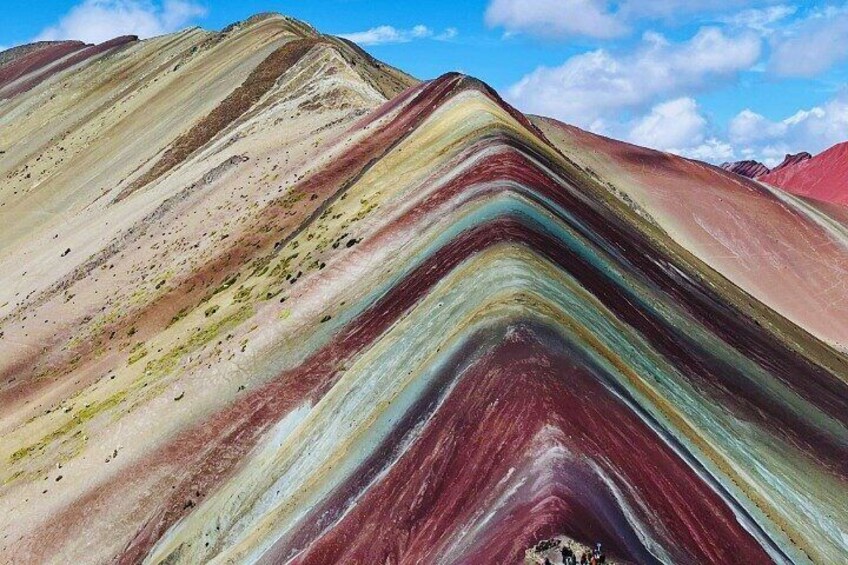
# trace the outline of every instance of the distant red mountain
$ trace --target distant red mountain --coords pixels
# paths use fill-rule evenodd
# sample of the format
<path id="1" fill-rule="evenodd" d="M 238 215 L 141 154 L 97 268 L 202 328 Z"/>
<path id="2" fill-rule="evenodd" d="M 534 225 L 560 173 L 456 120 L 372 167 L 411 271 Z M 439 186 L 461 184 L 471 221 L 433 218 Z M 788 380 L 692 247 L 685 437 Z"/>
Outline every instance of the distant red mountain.
<path id="1" fill-rule="evenodd" d="M 786 161 L 767 174 L 757 178 L 759 180 L 784 189 L 795 194 L 837 204 L 848 205 L 848 141 L 835 146 L 814 157 L 807 157 L 788 162 Z"/>
<path id="2" fill-rule="evenodd" d="M 782 162 L 770 171 L 768 173 L 775 173 L 781 170 L 801 163 L 812 158 L 811 154 L 807 152 L 801 152 L 796 154 L 787 154 Z M 765 176 L 762 174 L 758 176 Z"/>
<path id="3" fill-rule="evenodd" d="M 844 205 L 848 205 L 848 141 L 837 145 L 814 157 L 810 153 L 802 152 L 795 154 L 787 154 L 784 161 L 771 170 L 759 161 L 747 160 L 722 164 L 721 168 L 745 177 L 759 180 L 797 195 L 809 197 L 817 200 Z"/>

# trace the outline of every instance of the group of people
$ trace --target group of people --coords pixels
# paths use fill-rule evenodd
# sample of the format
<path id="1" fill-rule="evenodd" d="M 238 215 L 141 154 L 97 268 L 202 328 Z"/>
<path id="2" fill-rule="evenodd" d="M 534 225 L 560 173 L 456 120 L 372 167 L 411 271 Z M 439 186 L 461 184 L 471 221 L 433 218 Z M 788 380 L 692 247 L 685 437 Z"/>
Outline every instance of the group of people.
<path id="1" fill-rule="evenodd" d="M 601 542 L 597 542 L 593 551 L 584 551 L 578 556 L 568 545 L 564 545 L 561 549 L 562 557 L 562 561 L 564 565 L 597 565 L 606 563 L 606 558 L 602 550 Z M 550 558 L 545 558 L 545 565 L 552 565 Z"/>

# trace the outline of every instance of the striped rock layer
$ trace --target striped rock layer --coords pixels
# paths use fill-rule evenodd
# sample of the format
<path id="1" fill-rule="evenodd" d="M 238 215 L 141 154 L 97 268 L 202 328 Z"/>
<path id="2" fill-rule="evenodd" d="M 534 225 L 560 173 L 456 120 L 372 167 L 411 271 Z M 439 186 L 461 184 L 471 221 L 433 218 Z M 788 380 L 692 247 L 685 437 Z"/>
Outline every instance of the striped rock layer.
<path id="1" fill-rule="evenodd" d="M 259 16 L 215 34 L 196 29 L 108 49 L 48 73 L 43 64 L 7 73 L 0 110 L 0 501 L 0 561 L 14 563 L 516 563 L 537 540 L 563 535 L 589 546 L 599 540 L 615 561 L 647 563 L 838 563 L 848 551 L 848 288 L 841 284 L 848 261 L 845 217 L 720 169 L 592 135 L 549 119 L 523 117 L 480 81 L 454 73 L 422 84 L 346 43 L 281 16 Z M 84 47 L 66 46 L 50 60 L 63 61 Z M 4 61 L 0 71 L 48 47 Z"/>
<path id="2" fill-rule="evenodd" d="M 757 161 L 753 160 L 744 160 L 742 161 L 722 163 L 721 168 L 728 171 L 742 176 L 748 178 L 757 178 L 770 172 L 769 168 Z"/>

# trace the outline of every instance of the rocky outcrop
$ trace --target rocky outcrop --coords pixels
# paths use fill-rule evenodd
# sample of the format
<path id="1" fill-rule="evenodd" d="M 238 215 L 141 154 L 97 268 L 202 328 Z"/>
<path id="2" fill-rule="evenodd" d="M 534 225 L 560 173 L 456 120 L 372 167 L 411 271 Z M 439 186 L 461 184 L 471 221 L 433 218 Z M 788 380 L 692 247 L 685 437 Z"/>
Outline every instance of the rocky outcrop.
<path id="1" fill-rule="evenodd" d="M 745 160 L 743 161 L 722 163 L 721 168 L 730 172 L 749 178 L 756 178 L 769 172 L 769 168 L 757 161 L 751 160 Z"/>
<path id="2" fill-rule="evenodd" d="M 811 154 L 807 152 L 800 152 L 795 154 L 787 154 L 782 162 L 768 172 L 774 173 L 788 167 L 791 167 L 808 160 L 812 158 Z M 761 177 L 765 175 L 757 175 Z"/>

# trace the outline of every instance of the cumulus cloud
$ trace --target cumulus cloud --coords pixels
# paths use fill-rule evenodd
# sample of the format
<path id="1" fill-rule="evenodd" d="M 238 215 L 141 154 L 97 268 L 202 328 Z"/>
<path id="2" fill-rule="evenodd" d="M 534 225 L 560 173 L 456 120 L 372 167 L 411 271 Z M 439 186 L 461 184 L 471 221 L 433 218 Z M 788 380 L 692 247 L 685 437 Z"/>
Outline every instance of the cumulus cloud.
<path id="1" fill-rule="evenodd" d="M 527 32 L 532 34 L 551 37 L 577 35 L 601 38 L 609 38 L 622 35 L 627 31 L 627 27 L 615 14 L 608 11 L 608 3 L 602 0 L 493 0 L 488 6 L 485 16 L 486 23 L 492 27 L 503 27 L 509 32 Z"/>
<path id="2" fill-rule="evenodd" d="M 54 25 L 43 30 L 35 39 L 39 41 L 44 40 L 74 39 L 94 43 L 101 42 L 120 35 L 137 35 L 143 38 L 169 33 L 178 30 L 206 14 L 206 9 L 200 4 L 187 0 L 165 0 L 161 3 L 150 0 L 86 0 L 74 7 Z"/>
<path id="3" fill-rule="evenodd" d="M 709 135 L 709 122 L 701 113 L 696 101 L 689 97 L 682 97 L 657 104 L 646 114 L 631 124 L 627 139 L 633 143 L 688 157 L 711 162 L 727 161 L 733 157 L 734 152 L 731 144 Z"/>
<path id="4" fill-rule="evenodd" d="M 629 139 L 634 143 L 651 147 L 666 149 L 700 144 L 704 138 L 704 131 L 708 121 L 698 112 L 697 103 L 693 98 L 683 97 L 658 104 L 652 108 L 650 112 L 636 122 L 630 131 Z"/>
<path id="5" fill-rule="evenodd" d="M 782 122 L 773 122 L 758 114 L 749 109 L 745 109 L 732 119 L 729 125 L 729 135 L 731 140 L 737 144 L 750 144 L 759 142 L 765 140 L 776 139 L 785 135 L 789 125 Z"/>
<path id="6" fill-rule="evenodd" d="M 845 141 L 848 130 L 848 90 L 821 105 L 801 110 L 781 120 L 771 120 L 750 109 L 743 110 L 731 120 L 725 134 L 717 135 L 715 129 L 701 112 L 695 100 L 685 97 L 659 103 L 643 115 L 627 123 L 618 123 L 611 133 L 634 143 L 693 158 L 715 163 L 744 159 L 755 159 L 771 167 L 780 163 L 786 154 L 804 151 L 816 154 L 834 145 Z"/>
<path id="7" fill-rule="evenodd" d="M 842 61 L 848 59 L 848 4 L 845 8 L 825 10 L 814 14 L 794 28 L 788 30 L 774 41 L 768 69 L 779 76 L 810 77 L 820 74 Z"/>
<path id="8" fill-rule="evenodd" d="M 716 164 L 732 161 L 735 157 L 735 152 L 733 147 L 727 142 L 712 136 L 699 145 L 680 149 L 670 149 L 669 152 L 678 154 L 689 158 Z"/>
<path id="9" fill-rule="evenodd" d="M 785 119 L 773 121 L 749 109 L 742 111 L 730 123 L 728 133 L 730 142 L 738 148 L 737 153 L 746 158 L 753 158 L 763 161 L 766 165 L 773 166 L 780 162 L 786 153 L 792 153 L 802 150 L 815 154 L 845 140 L 848 129 L 848 92 L 844 92 L 821 105 L 799 111 Z"/>
<path id="10" fill-rule="evenodd" d="M 622 112 L 642 112 L 656 102 L 707 88 L 735 78 L 739 72 L 750 68 L 759 58 L 761 46 L 757 35 L 746 32 L 730 37 L 718 28 L 703 28 L 687 42 L 671 43 L 657 33 L 646 33 L 640 46 L 632 53 L 618 56 L 602 49 L 576 55 L 557 68 L 539 67 L 507 90 L 508 98 L 522 110 L 555 117 L 599 132 L 606 121 L 619 119 Z"/>
<path id="11" fill-rule="evenodd" d="M 457 37 L 459 31 L 455 28 L 448 28 L 437 34 L 431 28 L 420 24 L 408 29 L 402 29 L 387 25 L 378 26 L 365 31 L 343 34 L 339 36 L 364 46 L 398 43 L 405 43 L 420 39 L 433 39 L 439 41 L 448 41 Z"/>
<path id="12" fill-rule="evenodd" d="M 612 124 L 609 134 L 637 144 L 700 160 L 716 163 L 745 159 L 755 159 L 771 167 L 780 163 L 787 154 L 805 151 L 815 154 L 844 141 L 848 130 L 848 90 L 819 106 L 801 110 L 781 120 L 771 120 L 749 109 L 743 110 L 730 121 L 726 133 L 717 133 L 715 128 L 701 112 L 696 101 L 687 96 L 658 103 L 647 112 L 629 121 Z"/>
<path id="13" fill-rule="evenodd" d="M 625 35 L 641 20 L 678 19 L 682 14 L 705 13 L 717 13 L 754 6 L 774 4 L 775 0 L 625 0 L 621 1 L 599 0 L 490 0 L 484 17 L 489 27 L 501 27 L 509 33 L 524 33 L 551 38 L 562 38 L 576 36 L 607 39 Z"/>

